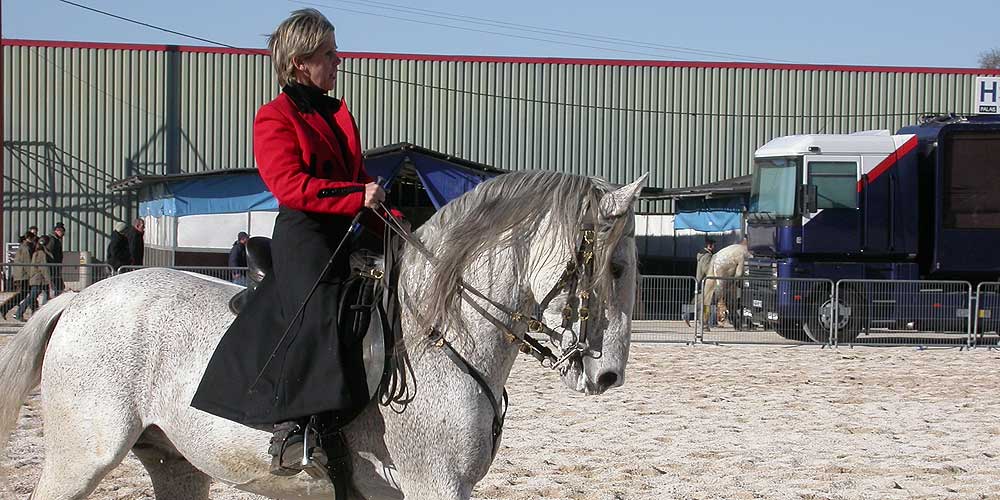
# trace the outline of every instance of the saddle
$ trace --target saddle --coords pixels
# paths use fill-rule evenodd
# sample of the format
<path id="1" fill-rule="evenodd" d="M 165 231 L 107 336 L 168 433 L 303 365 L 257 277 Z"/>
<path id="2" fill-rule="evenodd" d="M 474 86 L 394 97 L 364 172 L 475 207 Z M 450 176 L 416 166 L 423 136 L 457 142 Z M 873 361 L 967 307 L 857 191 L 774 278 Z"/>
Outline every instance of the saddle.
<path id="1" fill-rule="evenodd" d="M 252 237 L 246 242 L 247 262 L 247 288 L 234 295 L 229 302 L 229 307 L 232 313 L 238 315 L 267 274 L 273 273 L 273 265 L 271 249 L 271 239 L 266 237 Z"/>
<path id="2" fill-rule="evenodd" d="M 351 275 L 346 281 L 338 308 L 338 323 L 344 327 L 343 334 L 363 341 L 363 355 L 369 395 L 374 398 L 391 370 L 390 356 L 399 330 L 398 307 L 396 303 L 396 287 L 397 277 L 394 272 L 400 244 L 387 241 L 385 247 L 391 249 L 385 254 L 378 254 L 366 249 L 357 250 L 349 256 Z M 246 244 L 248 271 L 247 288 L 234 295 L 229 302 L 230 311 L 238 315 L 250 300 L 266 276 L 273 272 L 271 239 L 266 237 L 251 237 Z"/>

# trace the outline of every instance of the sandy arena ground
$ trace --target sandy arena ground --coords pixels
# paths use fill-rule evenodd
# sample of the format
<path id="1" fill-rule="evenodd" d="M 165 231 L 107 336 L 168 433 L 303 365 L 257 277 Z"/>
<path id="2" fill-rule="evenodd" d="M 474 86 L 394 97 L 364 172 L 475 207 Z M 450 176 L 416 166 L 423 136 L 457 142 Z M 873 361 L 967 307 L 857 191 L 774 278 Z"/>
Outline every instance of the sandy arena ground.
<path id="1" fill-rule="evenodd" d="M 508 385 L 511 398 L 503 446 L 488 476 L 475 488 L 474 499 L 574 499 L 751 498 L 781 499 L 892 498 L 1000 498 L 1000 352 L 981 349 L 966 353 L 955 349 L 922 351 L 911 348 L 863 348 L 831 350 L 808 347 L 735 346 L 731 347 L 634 344 L 625 386 L 598 397 L 584 397 L 566 390 L 555 376 L 522 358 Z M 0 499 L 27 498 L 36 480 L 43 460 L 39 399 L 31 398 L 0 466 Z M 91 498 L 103 500 L 152 499 L 152 488 L 138 461 L 130 457 L 104 480 Z M 255 496 L 215 484 L 212 499 L 257 500 Z"/>

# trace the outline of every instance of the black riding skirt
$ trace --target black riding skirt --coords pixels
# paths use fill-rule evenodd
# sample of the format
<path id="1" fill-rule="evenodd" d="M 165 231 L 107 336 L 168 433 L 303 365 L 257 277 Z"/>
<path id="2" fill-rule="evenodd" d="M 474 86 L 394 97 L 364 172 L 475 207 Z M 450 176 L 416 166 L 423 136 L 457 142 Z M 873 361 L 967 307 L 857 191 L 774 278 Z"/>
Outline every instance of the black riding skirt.
<path id="1" fill-rule="evenodd" d="M 272 240 L 273 272 L 268 275 L 226 333 L 208 365 L 192 404 L 195 408 L 248 425 L 259 426 L 331 412 L 335 421 L 347 422 L 368 403 L 360 340 L 353 335 L 342 335 L 338 319 L 338 306 L 345 281 L 350 273 L 349 258 L 352 242 L 347 241 L 328 269 L 330 257 L 349 229 L 350 218 L 304 212 L 281 207 L 275 223 Z M 305 300 L 318 278 L 319 284 L 310 299 Z M 287 336 L 280 338 L 290 323 Z M 302 312 L 292 321 L 304 302 Z"/>

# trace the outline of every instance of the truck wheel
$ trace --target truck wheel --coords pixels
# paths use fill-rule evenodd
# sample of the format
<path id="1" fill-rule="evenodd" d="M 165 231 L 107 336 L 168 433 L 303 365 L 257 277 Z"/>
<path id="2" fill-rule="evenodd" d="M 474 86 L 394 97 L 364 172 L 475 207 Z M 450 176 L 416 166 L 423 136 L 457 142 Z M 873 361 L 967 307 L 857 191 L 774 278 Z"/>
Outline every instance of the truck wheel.
<path id="1" fill-rule="evenodd" d="M 803 326 L 808 341 L 820 343 L 824 344 L 829 343 L 830 338 L 831 324 L 833 321 L 833 309 L 832 305 L 833 301 L 828 292 L 817 290 L 809 295 L 806 302 L 806 317 Z"/>
<path id="2" fill-rule="evenodd" d="M 840 312 L 837 316 L 837 323 L 835 326 L 837 334 L 837 342 L 850 343 L 855 341 L 861 333 L 861 329 L 864 327 L 868 317 L 868 308 L 858 291 L 850 288 L 841 291 L 836 306 Z M 829 332 L 829 324 L 827 324 L 827 332 Z"/>
<path id="3" fill-rule="evenodd" d="M 809 297 L 807 309 L 809 313 L 803 326 L 806 331 L 806 336 L 813 340 L 824 344 L 830 341 L 830 327 L 834 320 L 834 308 L 841 313 L 837 317 L 837 324 L 833 325 L 836 332 L 838 342 L 853 342 L 857 339 L 866 316 L 866 310 L 860 294 L 853 290 L 849 289 L 842 291 L 836 305 L 828 292 L 822 291 L 815 292 Z"/>

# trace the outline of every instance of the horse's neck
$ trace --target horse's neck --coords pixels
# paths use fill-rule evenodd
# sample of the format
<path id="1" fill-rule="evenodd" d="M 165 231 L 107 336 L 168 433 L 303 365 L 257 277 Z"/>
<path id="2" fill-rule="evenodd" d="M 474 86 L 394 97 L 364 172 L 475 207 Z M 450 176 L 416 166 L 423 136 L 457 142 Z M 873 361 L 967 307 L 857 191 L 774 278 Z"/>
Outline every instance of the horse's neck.
<path id="1" fill-rule="evenodd" d="M 461 312 L 464 321 L 462 325 L 448 324 L 443 327 L 444 336 L 460 356 L 483 375 L 496 394 L 505 384 L 517 354 L 517 346 L 506 341 L 504 332 L 463 300 Z M 519 309 L 522 296 L 520 292 L 519 275 L 513 267 L 514 260 L 508 251 L 492 252 L 472 263 L 462 277 L 465 282 L 494 301 L 515 310 Z M 403 259 L 401 298 L 406 302 L 406 295 L 423 289 L 431 274 L 431 265 L 424 259 L 411 260 Z M 466 294 L 469 298 L 492 314 L 502 324 L 509 325 L 512 321 L 507 315 L 487 304 L 483 300 Z M 415 310 L 404 307 L 403 329 L 411 332 L 420 326 L 413 314 Z M 463 369 L 449 360 L 445 369 Z M 410 359 L 415 363 L 423 363 L 423 356 L 418 355 Z M 409 339 L 419 339 L 421 336 L 403 335 Z M 406 350 L 421 351 L 415 346 L 409 346 Z M 441 347 L 428 347 L 433 350 Z"/>
<path id="2" fill-rule="evenodd" d="M 525 315 L 533 315 L 538 301 L 553 288 L 561 277 L 568 258 L 565 247 L 567 237 L 566 228 L 543 230 L 531 237 L 529 247 L 519 249 L 524 258 L 523 262 L 514 258 L 514 254 L 518 251 L 510 248 L 497 250 L 473 265 L 466 274 L 466 282 L 510 309 Z M 486 309 L 507 327 L 501 329 L 466 304 L 463 309 L 463 315 L 469 324 L 467 341 L 463 347 L 464 351 L 469 353 L 469 361 L 479 369 L 486 371 L 487 378 L 496 391 L 505 384 L 518 354 L 517 344 L 510 341 L 509 332 L 521 337 L 526 333 L 524 323 L 514 323 L 509 316 L 490 307 Z M 553 228 L 546 221 L 542 222 L 541 227 Z"/>
<path id="3" fill-rule="evenodd" d="M 519 325 L 513 323 L 508 315 L 487 304 L 483 300 L 466 295 L 506 328 L 501 328 L 485 317 L 469 303 L 463 304 L 462 315 L 466 324 L 461 335 L 456 337 L 457 347 L 470 362 L 482 372 L 495 390 L 501 388 L 508 377 L 517 353 L 517 346 L 508 341 L 507 328 L 518 332 Z M 520 281 L 524 273 L 516 267 L 511 248 L 493 252 L 477 260 L 465 274 L 465 281 L 470 286 L 511 310 L 523 312 L 527 305 L 524 286 Z"/>

